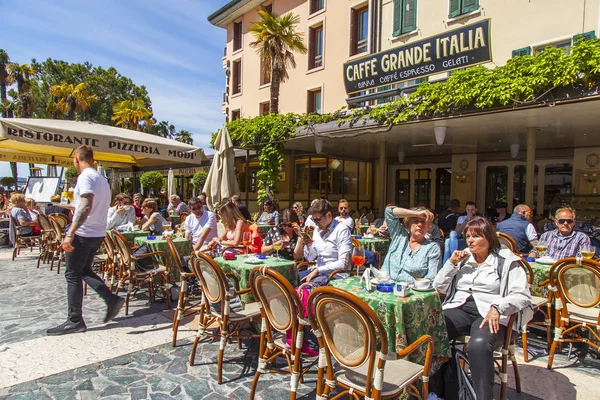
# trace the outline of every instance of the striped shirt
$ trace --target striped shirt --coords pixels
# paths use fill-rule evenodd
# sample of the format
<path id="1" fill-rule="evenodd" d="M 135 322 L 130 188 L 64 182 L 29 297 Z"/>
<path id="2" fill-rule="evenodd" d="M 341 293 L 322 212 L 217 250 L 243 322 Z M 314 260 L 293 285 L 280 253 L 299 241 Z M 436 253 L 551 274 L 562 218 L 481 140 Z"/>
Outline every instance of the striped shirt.
<path id="1" fill-rule="evenodd" d="M 574 257 L 579 255 L 580 248 L 583 246 L 590 246 L 590 240 L 588 236 L 583 233 L 573 231 L 569 236 L 563 236 L 559 234 L 558 230 L 555 230 L 544 233 L 539 240 L 545 242 L 549 245 L 544 255 L 557 260 L 568 257 Z"/>

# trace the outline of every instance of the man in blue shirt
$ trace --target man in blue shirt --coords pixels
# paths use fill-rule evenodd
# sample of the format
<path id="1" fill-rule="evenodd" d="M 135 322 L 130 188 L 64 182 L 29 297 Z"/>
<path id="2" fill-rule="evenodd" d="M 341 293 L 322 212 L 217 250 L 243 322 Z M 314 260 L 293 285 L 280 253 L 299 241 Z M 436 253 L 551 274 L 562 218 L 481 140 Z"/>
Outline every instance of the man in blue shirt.
<path id="1" fill-rule="evenodd" d="M 512 237 L 517 243 L 521 254 L 530 252 L 533 248 L 537 240 L 537 233 L 530 221 L 532 217 L 532 212 L 530 207 L 525 204 L 520 204 L 515 207 L 512 215 L 508 218 L 498 223 L 497 228 L 497 232 L 502 232 Z"/>

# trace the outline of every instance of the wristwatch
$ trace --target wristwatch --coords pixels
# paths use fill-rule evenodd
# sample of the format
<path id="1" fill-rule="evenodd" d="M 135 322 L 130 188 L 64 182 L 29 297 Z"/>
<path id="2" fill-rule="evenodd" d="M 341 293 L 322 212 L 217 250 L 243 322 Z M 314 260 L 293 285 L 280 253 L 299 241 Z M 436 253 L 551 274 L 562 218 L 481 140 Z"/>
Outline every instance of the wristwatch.
<path id="1" fill-rule="evenodd" d="M 499 306 L 495 304 L 493 304 L 492 303 L 491 308 L 493 308 L 499 313 L 497 314 L 501 314 L 500 309 L 499 311 Z"/>
<path id="2" fill-rule="evenodd" d="M 72 237 L 73 235 L 73 233 L 68 231 L 65 233 L 66 238 L 67 237 Z"/>

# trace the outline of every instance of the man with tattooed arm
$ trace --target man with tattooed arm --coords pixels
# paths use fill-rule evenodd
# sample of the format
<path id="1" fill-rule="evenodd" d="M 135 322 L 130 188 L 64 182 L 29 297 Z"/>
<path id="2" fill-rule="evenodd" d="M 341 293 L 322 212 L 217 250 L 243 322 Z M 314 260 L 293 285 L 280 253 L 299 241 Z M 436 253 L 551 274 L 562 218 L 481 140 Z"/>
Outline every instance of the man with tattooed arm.
<path id="1" fill-rule="evenodd" d="M 75 189 L 74 208 L 74 215 L 73 220 L 66 233 L 61 246 L 66 253 L 66 270 L 65 275 L 67 283 L 68 309 L 68 316 L 67 321 L 53 328 L 47 329 L 47 335 L 60 335 L 79 332 L 85 332 L 87 328 L 82 316 L 83 294 L 83 281 L 96 291 L 107 304 L 107 312 L 104 322 L 106 323 L 117 315 L 125 300 L 112 293 L 99 277 L 92 271 L 91 267 L 94 257 L 104 238 L 107 224 L 107 211 L 110 204 L 110 190 L 107 181 L 93 168 L 94 160 L 92 147 L 83 145 L 73 150 L 74 165 L 79 175 Z"/>

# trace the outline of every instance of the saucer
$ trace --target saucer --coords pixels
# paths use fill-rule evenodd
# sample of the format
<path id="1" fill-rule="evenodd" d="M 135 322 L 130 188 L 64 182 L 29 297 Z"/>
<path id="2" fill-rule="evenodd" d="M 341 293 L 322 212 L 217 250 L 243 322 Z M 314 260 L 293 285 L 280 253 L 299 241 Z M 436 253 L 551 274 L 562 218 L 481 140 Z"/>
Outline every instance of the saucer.
<path id="1" fill-rule="evenodd" d="M 544 264 L 549 265 L 553 264 L 557 261 L 549 257 L 540 257 L 542 258 L 537 258 L 535 262 L 540 264 Z"/>
<path id="2" fill-rule="evenodd" d="M 423 289 L 418 288 L 415 286 L 413 286 L 412 289 L 413 290 L 417 292 L 430 292 L 435 290 L 435 288 L 431 287 L 431 286 L 427 288 Z"/>
<path id="3" fill-rule="evenodd" d="M 248 264 L 259 264 L 265 262 L 257 257 L 250 257 L 243 261 Z"/>

